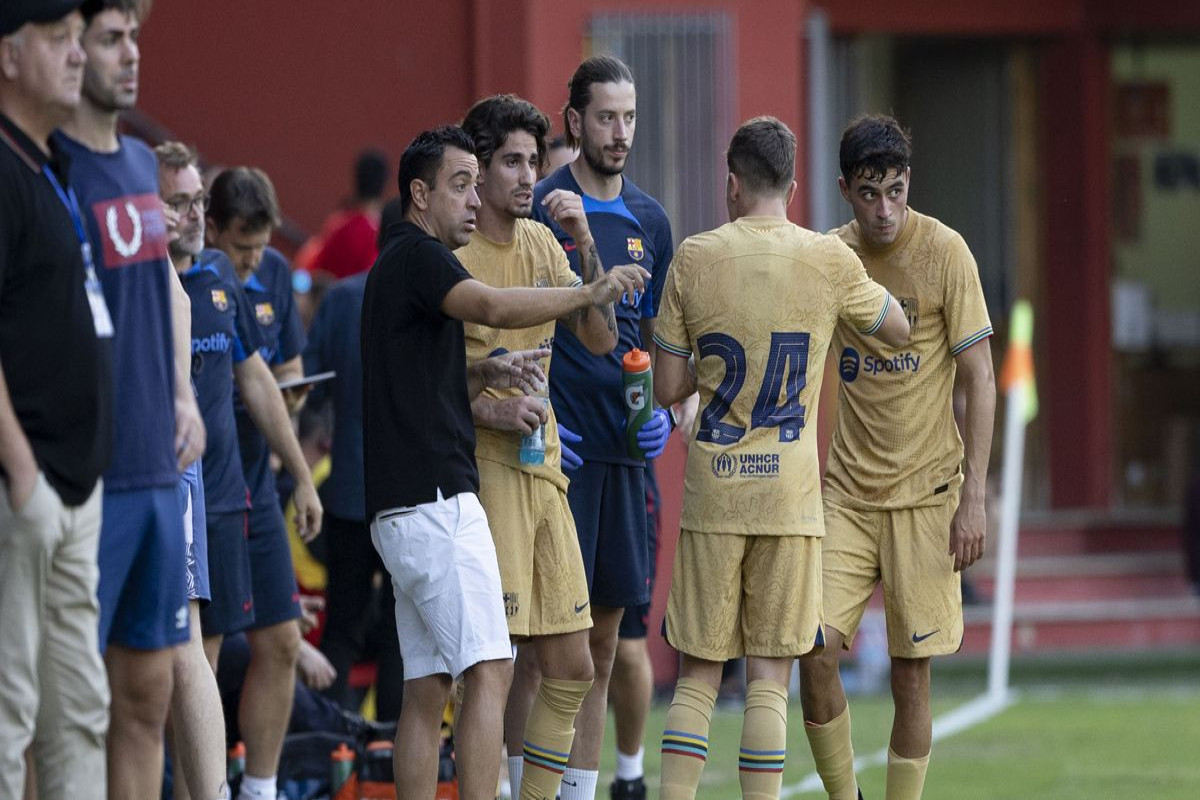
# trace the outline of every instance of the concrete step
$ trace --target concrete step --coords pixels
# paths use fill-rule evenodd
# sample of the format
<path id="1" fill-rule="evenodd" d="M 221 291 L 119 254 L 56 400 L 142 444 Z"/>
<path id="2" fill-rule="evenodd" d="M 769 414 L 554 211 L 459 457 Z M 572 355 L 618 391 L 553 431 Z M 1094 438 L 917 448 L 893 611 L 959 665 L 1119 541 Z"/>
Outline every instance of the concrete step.
<path id="1" fill-rule="evenodd" d="M 1018 557 L 1103 553 L 1179 552 L 1181 548 L 1180 511 L 1168 509 L 1163 511 L 1127 513 L 1113 512 L 1102 513 L 1082 511 L 1028 513 L 1021 516 L 1018 544 Z"/>
<path id="2" fill-rule="evenodd" d="M 1127 598 L 1184 597 L 1192 592 L 1185 574 L 1184 556 L 1177 551 L 1152 551 L 1133 553 L 1110 553 L 1091 555 L 1063 555 L 1024 557 L 1019 559 L 1017 566 L 1015 597 L 1017 603 L 1043 602 L 1100 601 Z M 995 561 L 989 559 L 972 567 L 968 573 L 975 589 L 984 599 L 995 595 Z"/>
<path id="3" fill-rule="evenodd" d="M 1014 654 L 1060 651 L 1139 651 L 1161 649 L 1175 649 L 1200 646 L 1200 596 L 1181 596 L 1136 599 L 1019 603 L 1015 605 L 1012 644 Z M 986 654 L 990 646 L 992 607 L 988 605 L 968 607 L 964 613 L 965 629 L 962 653 L 978 655 Z"/>

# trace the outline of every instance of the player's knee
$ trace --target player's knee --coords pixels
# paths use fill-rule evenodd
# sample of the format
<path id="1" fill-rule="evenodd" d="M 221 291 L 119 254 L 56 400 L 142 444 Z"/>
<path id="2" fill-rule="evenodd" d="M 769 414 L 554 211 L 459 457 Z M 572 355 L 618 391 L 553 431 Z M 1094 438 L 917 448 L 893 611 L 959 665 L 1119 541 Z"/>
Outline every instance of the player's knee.
<path id="1" fill-rule="evenodd" d="M 477 690 L 489 693 L 499 693 L 499 696 L 506 696 L 513 680 L 513 663 L 511 659 L 495 659 L 477 663 L 464 671 L 463 676 L 468 691 L 472 692 Z"/>
<path id="2" fill-rule="evenodd" d="M 114 719 L 121 718 L 145 727 L 161 727 L 165 722 L 173 685 L 172 661 L 168 659 L 155 659 L 153 664 L 134 673 L 127 673 L 112 685 L 112 712 Z"/>
<path id="3" fill-rule="evenodd" d="M 250 640 L 253 658 L 263 658 L 281 669 L 293 669 L 298 659 L 301 638 L 298 625 L 295 621 L 289 621 L 250 633 Z"/>
<path id="4" fill-rule="evenodd" d="M 930 659 L 915 659 L 893 658 L 891 662 L 891 684 L 893 696 L 898 707 L 903 704 L 926 703 L 929 694 L 930 676 Z"/>
<path id="5" fill-rule="evenodd" d="M 799 657 L 798 664 L 802 679 L 820 684 L 824 684 L 831 680 L 837 675 L 839 667 L 839 651 L 828 646 L 824 648 Z"/>
<path id="6" fill-rule="evenodd" d="M 563 665 L 562 674 L 554 676 L 566 680 L 592 683 L 595 679 L 595 671 L 590 657 L 583 657 L 581 658 L 575 658 Z"/>

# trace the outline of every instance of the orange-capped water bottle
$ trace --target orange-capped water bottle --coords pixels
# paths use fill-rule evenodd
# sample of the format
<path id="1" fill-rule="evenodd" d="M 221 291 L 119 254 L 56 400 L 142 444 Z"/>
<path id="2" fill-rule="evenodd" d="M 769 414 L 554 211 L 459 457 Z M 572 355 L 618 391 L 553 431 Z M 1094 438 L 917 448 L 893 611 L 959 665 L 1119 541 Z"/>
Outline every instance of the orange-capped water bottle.
<path id="1" fill-rule="evenodd" d="M 330 753 L 330 789 L 332 797 L 338 797 L 341 790 L 350 782 L 354 774 L 356 755 L 355 751 L 342 742 Z"/>
<path id="2" fill-rule="evenodd" d="M 627 453 L 630 458 L 644 460 L 644 453 L 637 440 L 637 433 L 653 414 L 653 388 L 650 359 L 649 354 L 635 347 L 624 355 L 622 362 L 624 399 L 627 415 L 626 433 Z"/>
<path id="3" fill-rule="evenodd" d="M 230 786 L 245 772 L 246 748 L 243 742 L 239 741 L 232 747 L 228 748 L 227 755 L 227 782 Z"/>

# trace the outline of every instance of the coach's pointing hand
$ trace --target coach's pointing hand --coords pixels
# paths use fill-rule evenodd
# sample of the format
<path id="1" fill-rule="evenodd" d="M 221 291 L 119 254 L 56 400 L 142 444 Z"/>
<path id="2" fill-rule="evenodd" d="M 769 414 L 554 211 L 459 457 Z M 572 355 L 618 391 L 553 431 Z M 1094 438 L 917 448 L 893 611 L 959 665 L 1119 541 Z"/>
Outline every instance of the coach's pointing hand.
<path id="1" fill-rule="evenodd" d="M 645 285 L 646 280 L 650 278 L 650 273 L 638 265 L 616 265 L 603 275 L 597 278 L 585 287 L 592 299 L 593 305 L 600 306 L 612 303 L 625 294 L 632 297 L 635 292 L 640 292 Z"/>

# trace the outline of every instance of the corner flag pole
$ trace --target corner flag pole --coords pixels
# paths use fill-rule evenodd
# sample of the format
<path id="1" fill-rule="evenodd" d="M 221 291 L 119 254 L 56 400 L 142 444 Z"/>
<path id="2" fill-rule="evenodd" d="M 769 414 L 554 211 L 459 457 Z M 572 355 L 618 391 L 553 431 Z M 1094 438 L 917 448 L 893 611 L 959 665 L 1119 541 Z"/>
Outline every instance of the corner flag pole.
<path id="1" fill-rule="evenodd" d="M 1002 498 L 989 663 L 988 696 L 995 701 L 1004 701 L 1008 696 L 1019 519 L 1021 500 L 1025 427 L 1036 415 L 1038 406 L 1034 376 L 1031 344 L 1033 323 L 1032 310 L 1028 301 L 1020 300 L 1013 306 L 1009 345 L 1001 374 L 1001 388 L 1005 391 L 1006 407 L 1004 450 L 1002 473 Z"/>

